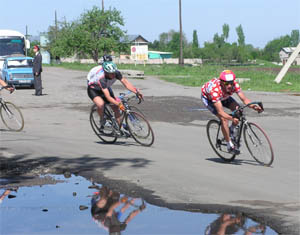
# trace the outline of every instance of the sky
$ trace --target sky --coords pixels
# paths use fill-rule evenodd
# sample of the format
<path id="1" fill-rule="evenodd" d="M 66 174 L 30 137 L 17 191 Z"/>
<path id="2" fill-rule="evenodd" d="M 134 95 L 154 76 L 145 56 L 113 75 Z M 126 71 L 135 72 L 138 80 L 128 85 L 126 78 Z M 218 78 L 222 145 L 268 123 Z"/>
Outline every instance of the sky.
<path id="1" fill-rule="evenodd" d="M 184 33 L 189 42 L 192 42 L 194 29 L 197 33 L 200 47 L 203 47 L 204 41 L 212 41 L 215 33 L 222 34 L 222 27 L 224 23 L 228 24 L 230 28 L 228 42 L 237 42 L 236 27 L 241 24 L 244 32 L 246 44 L 251 44 L 255 47 L 263 48 L 268 42 L 274 39 L 291 33 L 292 30 L 296 29 L 300 30 L 300 0 L 181 0 L 182 4 L 182 25 Z M 0 29 L 9 29 L 16 30 L 24 34 L 26 33 L 26 25 L 28 29 L 28 34 L 36 36 L 41 32 L 47 32 L 49 25 L 54 25 L 55 10 L 59 21 L 65 19 L 69 22 L 79 18 L 81 14 L 95 6 L 102 8 L 102 0 L 16 0 L 12 1 L 0 0 Z M 151 42 L 158 40 L 160 34 L 172 30 L 179 31 L 179 0 L 104 0 L 104 9 L 116 8 L 124 19 L 125 25 L 121 28 L 129 34 L 141 35 L 147 40 Z"/>

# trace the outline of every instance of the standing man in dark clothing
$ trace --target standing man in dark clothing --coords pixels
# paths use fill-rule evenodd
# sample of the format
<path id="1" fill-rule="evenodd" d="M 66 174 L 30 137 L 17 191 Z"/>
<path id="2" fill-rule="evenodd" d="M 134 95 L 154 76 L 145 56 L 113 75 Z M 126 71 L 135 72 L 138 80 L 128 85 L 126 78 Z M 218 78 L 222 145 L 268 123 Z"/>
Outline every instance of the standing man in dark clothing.
<path id="1" fill-rule="evenodd" d="M 42 82 L 41 78 L 42 66 L 42 55 L 41 55 L 39 46 L 35 45 L 33 48 L 33 50 L 35 54 L 33 62 L 33 73 L 34 77 L 35 95 L 37 96 L 41 96 L 42 94 Z"/>

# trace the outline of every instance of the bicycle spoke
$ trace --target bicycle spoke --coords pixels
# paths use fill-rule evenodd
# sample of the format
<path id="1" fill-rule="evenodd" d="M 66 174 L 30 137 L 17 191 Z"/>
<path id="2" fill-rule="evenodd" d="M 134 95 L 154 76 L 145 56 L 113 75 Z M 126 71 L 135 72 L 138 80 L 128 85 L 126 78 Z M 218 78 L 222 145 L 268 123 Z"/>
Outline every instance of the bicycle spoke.
<path id="1" fill-rule="evenodd" d="M 257 124 L 253 123 L 247 123 L 244 130 L 244 137 L 246 145 L 252 157 L 259 163 L 264 165 L 269 166 L 272 164 L 274 157 L 273 151 L 270 140 L 262 128 L 260 128 Z"/>

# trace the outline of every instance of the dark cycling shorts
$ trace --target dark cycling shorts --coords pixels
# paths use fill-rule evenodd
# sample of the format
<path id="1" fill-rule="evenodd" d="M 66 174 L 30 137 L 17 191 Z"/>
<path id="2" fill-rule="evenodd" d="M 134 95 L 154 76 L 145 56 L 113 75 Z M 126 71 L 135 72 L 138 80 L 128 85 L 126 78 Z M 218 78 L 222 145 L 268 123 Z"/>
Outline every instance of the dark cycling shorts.
<path id="1" fill-rule="evenodd" d="M 88 85 L 87 91 L 88 95 L 92 101 L 95 97 L 99 96 L 103 99 L 105 103 L 109 103 L 109 102 L 106 98 L 101 88 L 97 86 L 92 85 L 94 86 L 93 87 L 89 86 Z M 108 89 L 111 97 L 114 98 L 115 98 L 114 94 L 111 88 L 109 87 Z"/>
<path id="2" fill-rule="evenodd" d="M 214 103 L 206 98 L 207 97 L 201 96 L 202 101 L 207 108 L 209 110 L 215 115 L 217 115 L 217 111 L 214 105 L 212 104 Z M 230 109 L 230 105 L 234 102 L 237 103 L 234 98 L 232 98 L 231 96 L 225 100 L 221 101 L 222 105 L 227 108 Z"/>

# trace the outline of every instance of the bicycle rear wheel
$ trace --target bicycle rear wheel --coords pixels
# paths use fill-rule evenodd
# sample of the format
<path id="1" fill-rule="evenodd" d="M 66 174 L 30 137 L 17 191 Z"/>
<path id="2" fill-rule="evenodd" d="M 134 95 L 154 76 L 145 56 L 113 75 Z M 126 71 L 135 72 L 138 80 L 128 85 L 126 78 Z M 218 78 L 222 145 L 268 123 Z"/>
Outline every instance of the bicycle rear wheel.
<path id="1" fill-rule="evenodd" d="M 106 119 L 106 123 L 103 129 L 100 130 L 100 117 L 97 110 L 97 106 L 95 105 L 93 105 L 91 109 L 90 116 L 90 123 L 94 132 L 103 142 L 108 143 L 115 143 L 117 139 L 113 126 L 113 121 L 110 116 L 109 116 L 104 113 L 104 118 Z"/>
<path id="2" fill-rule="evenodd" d="M 17 106 L 10 102 L 4 102 L 2 107 L 1 105 L 0 114 L 1 118 L 6 127 L 10 130 L 16 131 L 20 131 L 23 129 L 24 125 L 24 119 L 22 114 L 20 110 Z"/>
<path id="3" fill-rule="evenodd" d="M 215 120 L 210 120 L 208 123 L 206 128 L 207 132 L 208 139 L 211 146 L 217 155 L 223 160 L 227 162 L 230 162 L 234 160 L 236 155 L 234 154 L 229 153 L 227 149 L 227 143 L 224 138 L 221 130 L 221 126 L 219 121 Z"/>
<path id="4" fill-rule="evenodd" d="M 245 126 L 243 131 L 245 143 L 252 157 L 259 163 L 266 166 L 270 166 L 273 162 L 274 158 L 274 154 L 272 146 L 270 141 L 263 129 L 256 124 L 254 123 L 248 122 Z"/>
<path id="5" fill-rule="evenodd" d="M 130 133 L 134 140 L 138 143 L 144 146 L 150 146 L 153 144 L 154 140 L 154 134 L 152 129 L 149 123 L 142 114 L 137 113 L 135 112 L 131 112 L 126 115 L 125 120 L 126 123 L 128 127 Z"/>

